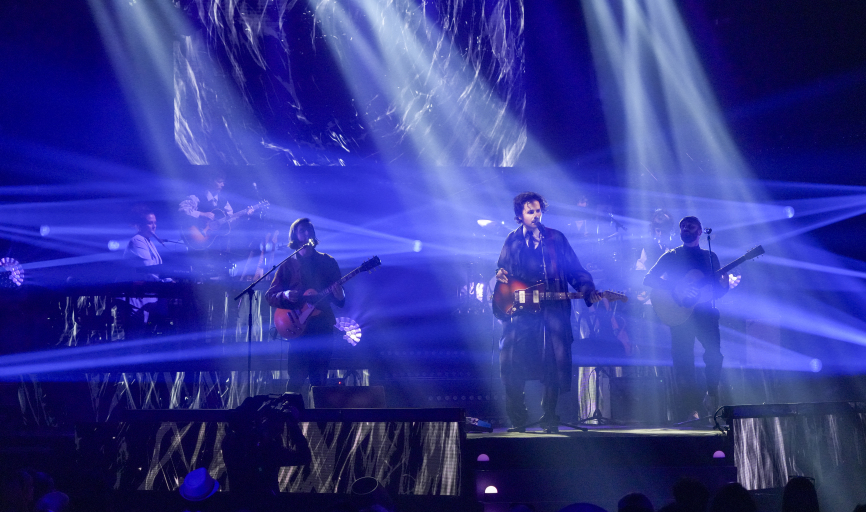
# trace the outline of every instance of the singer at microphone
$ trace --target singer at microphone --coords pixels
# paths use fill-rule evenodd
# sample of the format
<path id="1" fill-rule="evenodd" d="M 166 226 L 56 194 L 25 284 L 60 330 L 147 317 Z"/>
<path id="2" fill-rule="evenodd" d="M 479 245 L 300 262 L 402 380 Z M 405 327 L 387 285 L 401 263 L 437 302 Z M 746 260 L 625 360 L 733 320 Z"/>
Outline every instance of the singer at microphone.
<path id="1" fill-rule="evenodd" d="M 146 267 L 163 264 L 163 260 L 152 240 L 154 239 L 165 245 L 155 234 L 157 224 L 155 215 L 152 209 L 144 205 L 138 205 L 133 209 L 131 220 L 137 230 L 136 234 L 130 239 L 124 252 L 124 259 L 134 267 Z M 159 280 L 159 276 L 151 273 L 150 280 Z"/>
<path id="2" fill-rule="evenodd" d="M 274 314 L 274 324 L 278 333 L 285 338 L 292 340 L 288 345 L 289 380 L 286 389 L 291 392 L 300 392 L 307 377 L 313 387 L 327 385 L 327 375 L 334 344 L 337 338 L 335 308 L 342 308 L 345 303 L 345 295 L 341 284 L 341 272 L 338 264 L 334 258 L 313 248 L 318 242 L 313 225 L 309 218 L 299 218 L 289 228 L 290 248 L 299 251 L 297 255 L 284 261 L 277 269 L 272 282 L 265 294 L 266 303 L 277 310 Z"/>

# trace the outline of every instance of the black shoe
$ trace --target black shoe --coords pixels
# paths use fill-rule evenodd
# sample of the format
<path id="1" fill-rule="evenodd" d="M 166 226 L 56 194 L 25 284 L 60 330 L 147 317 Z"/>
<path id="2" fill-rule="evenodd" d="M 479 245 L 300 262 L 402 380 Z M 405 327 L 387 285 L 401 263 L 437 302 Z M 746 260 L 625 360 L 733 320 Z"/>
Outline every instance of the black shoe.
<path id="1" fill-rule="evenodd" d="M 543 429 L 548 433 L 558 433 L 558 429 L 560 422 L 560 417 L 555 414 L 544 414 L 540 420 L 540 424 Z"/>

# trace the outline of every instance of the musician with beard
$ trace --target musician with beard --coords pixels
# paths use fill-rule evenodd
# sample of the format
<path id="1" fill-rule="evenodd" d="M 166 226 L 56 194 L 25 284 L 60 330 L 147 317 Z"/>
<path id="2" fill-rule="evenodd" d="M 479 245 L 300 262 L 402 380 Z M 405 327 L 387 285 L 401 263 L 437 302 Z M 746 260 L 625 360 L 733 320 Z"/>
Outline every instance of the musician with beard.
<path id="1" fill-rule="evenodd" d="M 317 251 L 314 247 L 318 242 L 313 224 L 307 217 L 295 221 L 290 228 L 290 249 L 301 249 L 298 254 L 284 262 L 278 269 L 270 286 L 265 295 L 267 301 L 272 307 L 289 310 L 288 314 L 297 316 L 302 307 L 315 305 L 317 312 L 309 316 L 304 325 L 303 334 L 289 341 L 288 366 L 289 376 L 288 391 L 298 393 L 303 386 L 305 378 L 309 377 L 311 387 L 325 385 L 333 347 L 335 316 L 331 306 L 343 307 L 345 300 L 343 288 L 339 283 L 341 277 L 339 266 L 332 256 Z"/>
<path id="2" fill-rule="evenodd" d="M 691 315 L 683 324 L 670 326 L 672 359 L 676 398 L 675 413 L 679 419 L 693 420 L 699 418 L 702 408 L 711 416 L 718 406 L 718 391 L 723 359 L 720 346 L 719 311 L 713 307 L 712 300 L 723 296 L 729 289 L 728 275 L 723 275 L 713 282 L 707 297 L 702 297 L 700 288 L 684 281 L 688 272 L 696 270 L 705 276 L 711 276 L 720 266 L 717 254 L 700 248 L 700 236 L 703 231 L 700 220 L 693 216 L 686 216 L 679 222 L 680 237 L 684 244 L 663 254 L 645 276 L 643 285 L 672 292 L 673 299 L 677 304 L 686 305 L 698 300 Z M 703 358 L 705 363 L 706 391 L 701 402 L 695 375 L 694 349 L 695 338 L 701 343 L 705 351 Z"/>
<path id="3" fill-rule="evenodd" d="M 559 420 L 556 410 L 559 393 L 570 391 L 572 372 L 571 348 L 573 337 L 570 320 L 571 304 L 569 300 L 545 302 L 539 313 L 519 313 L 506 317 L 498 316 L 506 322 L 500 344 L 500 369 L 506 395 L 506 411 L 515 430 L 524 431 L 528 418 L 524 395 L 525 380 L 540 380 L 544 386 L 541 426 L 548 432 L 558 432 Z M 504 283 L 514 280 L 529 284 L 541 282 L 547 278 L 546 289 L 553 292 L 566 292 L 569 284 L 583 294 L 587 306 L 602 299 L 596 290 L 592 277 L 582 266 L 565 236 L 559 231 L 542 226 L 540 220 L 548 205 L 543 197 L 533 192 L 524 192 L 515 197 L 513 203 L 515 218 L 520 225 L 508 235 L 500 255 L 496 277 L 499 282 Z"/>

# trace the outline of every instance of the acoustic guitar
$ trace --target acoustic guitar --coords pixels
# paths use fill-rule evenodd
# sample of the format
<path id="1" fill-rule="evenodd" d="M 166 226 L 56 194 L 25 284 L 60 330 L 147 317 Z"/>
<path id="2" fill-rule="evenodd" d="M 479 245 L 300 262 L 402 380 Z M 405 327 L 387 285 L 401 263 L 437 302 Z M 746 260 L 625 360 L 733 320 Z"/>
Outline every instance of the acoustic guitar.
<path id="1" fill-rule="evenodd" d="M 274 314 L 274 322 L 277 332 L 286 339 L 292 339 L 301 336 L 305 331 L 309 319 L 322 313 L 315 307 L 330 295 L 330 291 L 318 292 L 312 288 L 305 292 L 304 297 L 314 297 L 315 302 L 306 302 L 298 309 L 286 309 L 278 308 Z M 346 275 L 328 287 L 328 289 L 335 284 L 343 284 L 360 273 L 366 271 L 371 271 L 382 264 L 379 257 L 374 256 Z"/>
<path id="2" fill-rule="evenodd" d="M 709 301 L 712 297 L 713 282 L 717 281 L 731 270 L 744 262 L 764 254 L 764 249 L 760 245 L 750 249 L 747 253 L 723 267 L 711 275 L 707 276 L 699 270 L 695 269 L 691 270 L 678 282 L 673 290 L 666 290 L 658 288 L 652 289 L 650 297 L 653 308 L 661 321 L 669 326 L 677 326 L 687 321 L 692 314 L 696 304 Z M 700 290 L 694 297 L 687 297 L 687 292 L 692 288 Z"/>
<path id="3" fill-rule="evenodd" d="M 509 276 L 509 283 L 497 282 L 493 292 L 494 313 L 498 311 L 498 316 L 509 317 L 519 312 L 538 313 L 544 302 L 579 299 L 583 299 L 585 295 L 579 292 L 548 292 L 544 283 L 529 285 Z M 628 297 L 623 294 L 611 291 L 604 291 L 599 294 L 610 301 L 617 301 L 628 302 Z"/>
<path id="4" fill-rule="evenodd" d="M 199 222 L 191 225 L 182 231 L 183 237 L 189 248 L 199 250 L 206 249 L 211 246 L 216 239 L 220 236 L 227 235 L 231 230 L 231 223 L 242 216 L 250 214 L 262 208 L 268 207 L 269 203 L 266 199 L 259 203 L 243 209 L 228 216 L 222 209 L 216 209 L 211 212 L 215 215 L 213 220 L 202 217 L 199 218 Z"/>

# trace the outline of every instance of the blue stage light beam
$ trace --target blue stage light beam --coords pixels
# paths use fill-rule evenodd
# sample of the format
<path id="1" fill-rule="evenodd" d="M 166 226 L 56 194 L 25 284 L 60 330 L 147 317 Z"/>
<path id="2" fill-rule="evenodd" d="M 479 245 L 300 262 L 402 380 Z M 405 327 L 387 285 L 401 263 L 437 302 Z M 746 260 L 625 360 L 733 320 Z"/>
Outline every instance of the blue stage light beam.
<path id="1" fill-rule="evenodd" d="M 246 342 L 227 343 L 215 345 L 190 344 L 203 333 L 172 336 L 164 336 L 143 340 L 131 340 L 97 347 L 89 346 L 73 347 L 29 353 L 0 356 L 0 379 L 15 379 L 24 374 L 45 374 L 88 371 L 103 368 L 120 368 L 146 364 L 207 360 L 214 361 L 217 366 L 230 361 L 244 361 L 251 347 L 254 356 L 281 356 L 285 349 L 282 343 L 274 342 L 254 342 L 250 348 Z M 221 334 L 221 329 L 211 334 Z"/>

